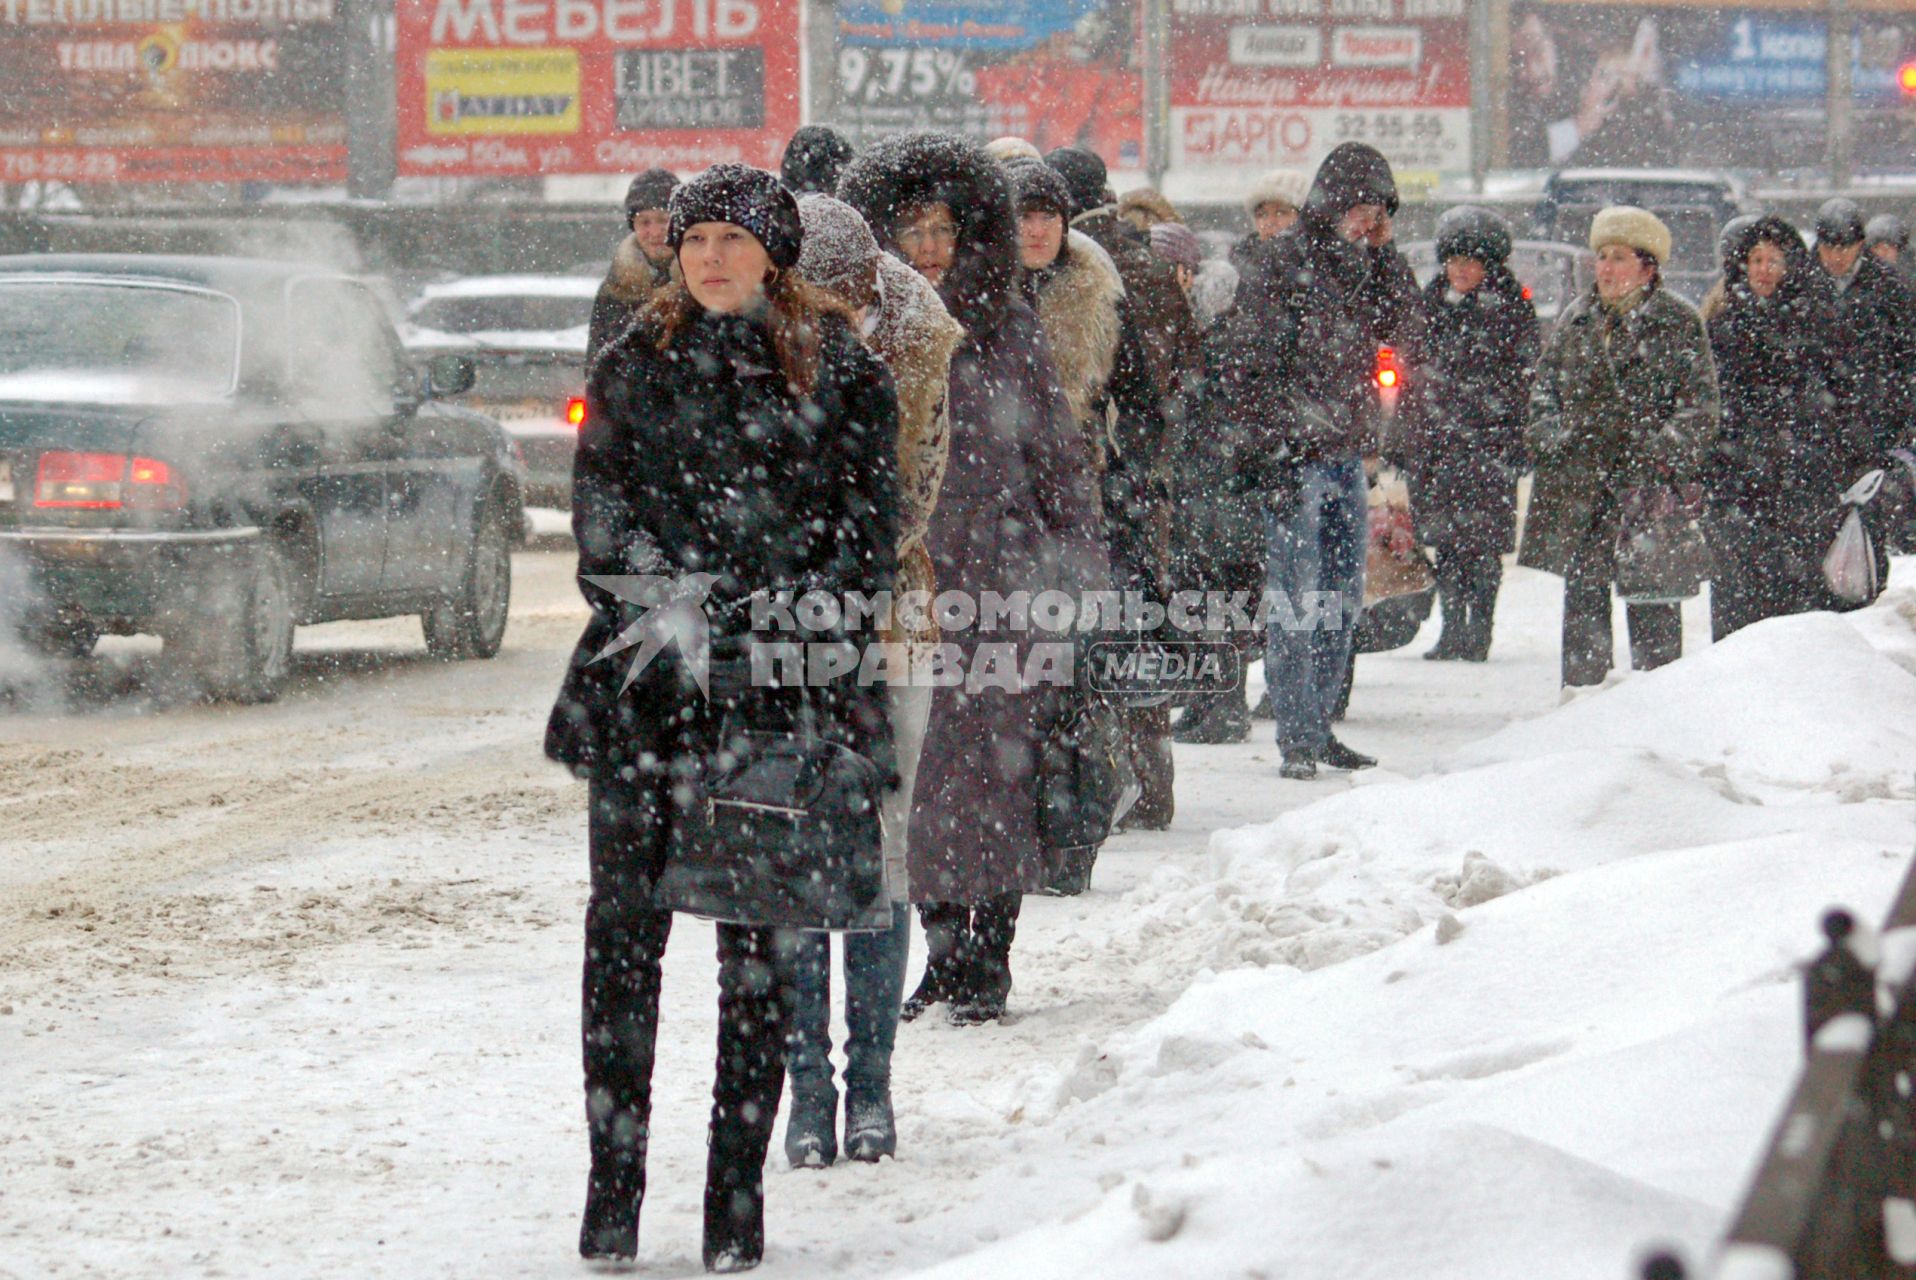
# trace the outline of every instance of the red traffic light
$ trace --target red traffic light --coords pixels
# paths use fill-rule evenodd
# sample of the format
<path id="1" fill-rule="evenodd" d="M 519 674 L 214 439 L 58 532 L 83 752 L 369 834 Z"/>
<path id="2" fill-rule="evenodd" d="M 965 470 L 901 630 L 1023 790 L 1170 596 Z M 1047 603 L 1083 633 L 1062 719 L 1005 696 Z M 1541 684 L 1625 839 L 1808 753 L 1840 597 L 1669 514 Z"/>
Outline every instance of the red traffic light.
<path id="1" fill-rule="evenodd" d="M 1399 374 L 1396 364 L 1394 349 L 1388 347 L 1381 347 L 1378 352 L 1376 372 L 1375 376 L 1377 384 L 1380 388 L 1388 389 L 1396 387 L 1399 380 Z"/>

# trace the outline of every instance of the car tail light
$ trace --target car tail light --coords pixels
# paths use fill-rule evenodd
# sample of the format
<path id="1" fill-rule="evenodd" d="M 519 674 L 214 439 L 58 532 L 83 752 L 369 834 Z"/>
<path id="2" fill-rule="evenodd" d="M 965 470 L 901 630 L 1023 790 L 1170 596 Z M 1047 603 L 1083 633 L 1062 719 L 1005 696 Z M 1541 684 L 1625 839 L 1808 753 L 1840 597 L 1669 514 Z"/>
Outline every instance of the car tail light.
<path id="1" fill-rule="evenodd" d="M 1521 296 L 1524 301 L 1531 301 L 1533 297 L 1532 289 L 1526 284 L 1521 287 Z"/>
<path id="2" fill-rule="evenodd" d="M 1378 386 L 1385 389 L 1392 389 L 1398 385 L 1399 376 L 1394 349 L 1387 347 L 1381 347 L 1378 352 L 1375 378 Z"/>
<path id="3" fill-rule="evenodd" d="M 565 413 L 565 417 L 568 424 L 577 427 L 582 426 L 586 419 L 587 407 L 585 399 L 581 397 L 572 397 L 567 401 Z"/>
<path id="4" fill-rule="evenodd" d="M 185 489 L 170 464 L 152 459 L 115 454 L 49 450 L 40 457 L 35 480 L 34 505 L 39 508 L 172 510 L 185 504 Z"/>

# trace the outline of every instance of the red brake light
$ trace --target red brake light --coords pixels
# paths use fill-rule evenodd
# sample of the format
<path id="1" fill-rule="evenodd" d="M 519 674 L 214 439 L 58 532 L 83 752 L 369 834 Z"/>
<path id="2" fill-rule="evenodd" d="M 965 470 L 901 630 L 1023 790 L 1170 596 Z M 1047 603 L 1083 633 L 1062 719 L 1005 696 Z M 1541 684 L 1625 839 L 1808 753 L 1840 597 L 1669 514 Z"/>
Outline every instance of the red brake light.
<path id="1" fill-rule="evenodd" d="M 37 508 L 76 509 L 172 509 L 185 505 L 184 488 L 170 465 L 153 459 L 116 454 L 51 451 L 41 454 L 36 473 L 34 503 Z"/>
<path id="2" fill-rule="evenodd" d="M 1379 387 L 1388 389 L 1397 386 L 1399 374 L 1396 367 L 1394 349 L 1384 346 L 1378 350 L 1376 380 Z"/>
<path id="3" fill-rule="evenodd" d="M 585 422 L 587 407 L 585 399 L 581 397 L 571 397 L 567 403 L 565 413 L 567 423 L 577 428 Z"/>
<path id="4" fill-rule="evenodd" d="M 1530 287 L 1526 285 L 1521 287 L 1521 296 L 1524 301 L 1528 301 L 1532 300 L 1533 295 Z"/>
<path id="5" fill-rule="evenodd" d="M 1907 97 L 1916 97 L 1916 61 L 1901 64 L 1898 70 L 1897 81 L 1901 92 Z"/>

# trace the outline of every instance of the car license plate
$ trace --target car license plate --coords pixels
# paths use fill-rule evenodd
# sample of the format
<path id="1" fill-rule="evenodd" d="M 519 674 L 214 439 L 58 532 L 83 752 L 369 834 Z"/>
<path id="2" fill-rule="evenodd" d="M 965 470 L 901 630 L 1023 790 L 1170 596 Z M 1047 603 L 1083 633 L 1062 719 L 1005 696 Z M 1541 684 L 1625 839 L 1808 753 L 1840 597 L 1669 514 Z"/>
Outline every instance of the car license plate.
<path id="1" fill-rule="evenodd" d="M 11 463 L 4 459 L 0 459 L 0 504 L 11 504 L 15 498 L 14 488 L 12 476 Z"/>
<path id="2" fill-rule="evenodd" d="M 519 422 L 559 418 L 563 416 L 562 410 L 557 411 L 548 403 L 536 400 L 494 402 L 483 407 L 482 412 L 486 412 L 502 423 Z"/>

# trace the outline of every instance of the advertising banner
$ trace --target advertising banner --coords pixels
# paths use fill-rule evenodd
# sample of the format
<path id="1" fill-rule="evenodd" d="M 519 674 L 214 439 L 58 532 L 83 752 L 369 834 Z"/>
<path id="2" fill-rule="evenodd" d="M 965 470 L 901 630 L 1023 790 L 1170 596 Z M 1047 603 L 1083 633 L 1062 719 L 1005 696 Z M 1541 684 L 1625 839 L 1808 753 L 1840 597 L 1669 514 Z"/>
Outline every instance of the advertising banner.
<path id="1" fill-rule="evenodd" d="M 398 170 L 416 176 L 539 176 L 555 174 L 630 173 L 658 165 L 687 173 L 726 161 L 776 169 L 785 144 L 800 122 L 798 0 L 398 0 Z"/>
<path id="2" fill-rule="evenodd" d="M 1469 44 L 1466 0 L 1170 0 L 1169 66 L 1171 119 L 1171 166 L 1178 169 L 1312 167 L 1336 145 L 1350 140 L 1374 144 L 1404 176 L 1469 171 L 1471 162 Z"/>
<path id="3" fill-rule="evenodd" d="M 347 176 L 346 132 L 343 118 L 344 32 L 333 0 L 0 0 L 0 182 L 338 182 Z"/>
<path id="4" fill-rule="evenodd" d="M 1514 167 L 1605 166 L 1724 166 L 1768 171 L 1817 168 L 1826 163 L 1827 25 L 1815 10 L 1518 4 L 1510 17 L 1509 165 Z M 1855 23 L 1856 162 L 1863 166 L 1908 168 L 1916 139 L 1899 105 L 1895 68 L 1916 53 L 1916 15 L 1858 11 Z"/>
<path id="5" fill-rule="evenodd" d="M 1070 144 L 1089 146 L 1116 169 L 1141 169 L 1143 100 L 1137 5 L 1131 0 L 881 0 L 857 0 L 837 5 L 835 124 L 861 147 L 882 136 L 913 129 L 944 129 L 987 141 L 1007 134 L 1027 138 L 1044 151 Z"/>

